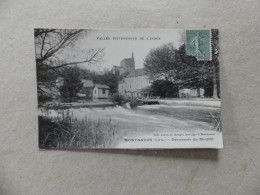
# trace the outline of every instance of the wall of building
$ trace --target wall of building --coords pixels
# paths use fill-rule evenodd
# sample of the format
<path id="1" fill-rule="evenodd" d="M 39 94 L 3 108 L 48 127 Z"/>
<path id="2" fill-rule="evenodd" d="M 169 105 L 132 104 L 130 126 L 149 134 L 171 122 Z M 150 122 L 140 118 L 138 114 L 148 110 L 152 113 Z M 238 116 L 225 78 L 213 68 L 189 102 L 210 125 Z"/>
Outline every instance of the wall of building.
<path id="1" fill-rule="evenodd" d="M 192 89 L 184 88 L 186 89 L 181 89 L 179 92 L 179 97 L 198 97 L 198 94 L 197 89 Z M 200 96 L 203 97 L 204 95 L 204 89 L 202 88 L 200 88 Z"/>
<path id="2" fill-rule="evenodd" d="M 126 95 L 128 91 L 129 92 L 138 92 L 142 89 L 146 87 L 150 86 L 150 82 L 148 78 L 144 75 L 140 75 L 142 76 L 131 77 L 127 77 L 121 82 L 119 84 L 118 88 L 119 94 Z"/>
<path id="3" fill-rule="evenodd" d="M 109 92 L 109 90 L 108 89 L 100 89 L 96 87 L 94 87 L 93 92 L 93 98 L 108 98 Z M 105 93 L 103 93 L 103 90 L 104 90 Z"/>

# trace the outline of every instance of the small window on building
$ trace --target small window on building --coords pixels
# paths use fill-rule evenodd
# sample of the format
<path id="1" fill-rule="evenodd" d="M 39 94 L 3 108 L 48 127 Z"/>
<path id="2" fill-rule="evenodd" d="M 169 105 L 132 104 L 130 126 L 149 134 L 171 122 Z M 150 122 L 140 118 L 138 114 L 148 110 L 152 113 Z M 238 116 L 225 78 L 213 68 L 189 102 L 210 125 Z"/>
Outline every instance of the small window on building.
<path id="1" fill-rule="evenodd" d="M 106 93 L 104 88 L 103 90 L 102 88 L 102 94 L 105 94 Z"/>
<path id="2" fill-rule="evenodd" d="M 95 89 L 95 93 L 96 95 L 96 91 Z"/>

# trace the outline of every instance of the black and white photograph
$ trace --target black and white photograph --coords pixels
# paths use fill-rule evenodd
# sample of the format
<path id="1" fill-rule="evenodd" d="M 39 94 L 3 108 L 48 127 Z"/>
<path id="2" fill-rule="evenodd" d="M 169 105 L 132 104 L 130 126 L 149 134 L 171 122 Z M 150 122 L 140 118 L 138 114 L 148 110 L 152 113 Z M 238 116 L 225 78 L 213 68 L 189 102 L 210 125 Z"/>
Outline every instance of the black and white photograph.
<path id="1" fill-rule="evenodd" d="M 221 100 L 219 70 L 219 33 L 218 29 L 204 30 L 164 30 L 126 29 L 122 30 L 102 29 L 35 29 L 34 34 L 37 77 L 39 144 L 40 149 L 148 149 L 185 148 L 223 148 L 220 111 L 221 107 Z"/>

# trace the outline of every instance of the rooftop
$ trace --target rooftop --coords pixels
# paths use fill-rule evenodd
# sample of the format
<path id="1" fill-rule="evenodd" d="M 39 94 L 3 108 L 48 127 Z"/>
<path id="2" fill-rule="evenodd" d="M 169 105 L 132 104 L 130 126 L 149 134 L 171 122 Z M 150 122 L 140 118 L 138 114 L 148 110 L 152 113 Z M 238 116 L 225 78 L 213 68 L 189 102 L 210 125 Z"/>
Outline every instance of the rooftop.
<path id="1" fill-rule="evenodd" d="M 110 87 L 106 85 L 100 84 L 95 84 L 94 86 L 100 89 L 110 89 Z"/>
<path id="2" fill-rule="evenodd" d="M 83 83 L 83 87 L 93 87 L 94 85 L 92 80 L 81 79 L 82 83 Z"/>

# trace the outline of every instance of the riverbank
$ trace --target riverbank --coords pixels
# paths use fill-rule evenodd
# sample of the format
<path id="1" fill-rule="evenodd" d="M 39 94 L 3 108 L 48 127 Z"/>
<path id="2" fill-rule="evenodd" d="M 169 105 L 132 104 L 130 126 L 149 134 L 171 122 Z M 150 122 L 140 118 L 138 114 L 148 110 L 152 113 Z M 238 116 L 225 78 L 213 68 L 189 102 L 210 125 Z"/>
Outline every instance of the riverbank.
<path id="1" fill-rule="evenodd" d="M 116 104 L 112 102 L 107 102 L 108 101 L 104 102 L 75 102 L 67 103 L 55 102 L 51 102 L 45 103 L 42 107 L 46 108 L 47 109 L 60 109 L 77 108 L 87 108 L 110 107 L 115 107 L 116 105 Z"/>
<path id="2" fill-rule="evenodd" d="M 158 102 L 163 105 L 172 106 L 198 106 L 205 107 L 220 108 L 221 106 L 221 101 L 220 99 L 206 98 L 194 98 L 190 99 L 174 98 L 167 98 L 165 99 L 160 99 Z M 117 104 L 113 102 L 109 101 L 104 101 L 101 100 L 97 101 L 93 101 L 95 102 L 90 101 L 76 102 L 72 102 L 68 103 L 55 101 L 51 102 L 48 102 L 43 105 L 42 105 L 38 107 L 43 107 L 47 109 L 59 109 L 80 108 L 98 108 L 113 107 L 117 106 Z M 139 102 L 134 106 L 130 106 L 132 107 L 141 106 L 139 105 L 144 105 Z M 130 102 L 131 104 L 131 101 L 127 102 L 129 103 Z M 125 104 L 122 106 L 125 107 Z"/>
<path id="3" fill-rule="evenodd" d="M 220 108 L 221 106 L 221 101 L 220 99 L 206 98 L 194 98 L 190 99 L 172 98 L 173 99 L 168 98 L 166 99 L 161 99 L 159 102 L 160 104 L 172 106 L 170 105 L 175 105 L 192 106 L 198 106 L 207 107 Z"/>

